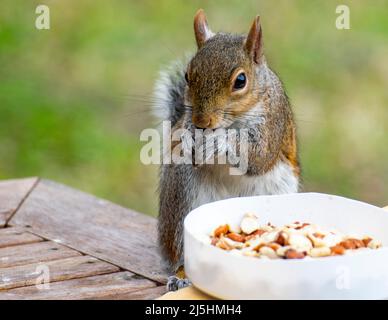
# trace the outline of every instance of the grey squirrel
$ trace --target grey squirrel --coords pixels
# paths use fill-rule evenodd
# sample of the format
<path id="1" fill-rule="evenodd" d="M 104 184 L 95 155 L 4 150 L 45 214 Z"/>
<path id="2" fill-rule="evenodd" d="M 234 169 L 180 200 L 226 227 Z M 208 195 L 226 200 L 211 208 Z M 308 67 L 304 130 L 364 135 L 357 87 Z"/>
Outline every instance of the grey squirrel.
<path id="1" fill-rule="evenodd" d="M 162 164 L 160 169 L 158 230 L 161 250 L 172 274 L 183 265 L 183 222 L 186 215 L 196 207 L 209 202 L 234 197 L 289 193 L 298 192 L 300 176 L 300 167 L 298 157 L 295 125 L 289 102 L 279 78 L 268 66 L 263 53 L 263 38 L 259 15 L 254 20 L 247 36 L 223 33 L 214 33 L 209 29 L 204 12 L 201 8 L 194 17 L 194 30 L 198 50 L 187 65 L 177 66 L 175 70 L 163 73 L 156 85 L 156 106 L 165 110 L 163 120 L 171 121 L 172 131 L 182 128 L 190 129 L 243 128 L 248 129 L 248 167 L 245 175 L 230 175 L 227 169 L 229 165 Z"/>

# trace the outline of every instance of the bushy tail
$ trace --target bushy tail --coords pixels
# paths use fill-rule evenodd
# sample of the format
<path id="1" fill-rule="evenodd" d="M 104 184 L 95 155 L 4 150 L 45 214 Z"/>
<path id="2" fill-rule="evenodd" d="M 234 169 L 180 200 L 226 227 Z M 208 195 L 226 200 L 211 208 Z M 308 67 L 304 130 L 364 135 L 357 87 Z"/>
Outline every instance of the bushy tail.
<path id="1" fill-rule="evenodd" d="M 185 77 L 185 65 L 180 62 L 176 62 L 166 69 L 160 72 L 159 77 L 155 83 L 154 94 L 154 99 L 153 114 L 160 120 L 167 120 L 171 121 L 173 126 L 184 113 L 185 109 L 184 103 Z"/>

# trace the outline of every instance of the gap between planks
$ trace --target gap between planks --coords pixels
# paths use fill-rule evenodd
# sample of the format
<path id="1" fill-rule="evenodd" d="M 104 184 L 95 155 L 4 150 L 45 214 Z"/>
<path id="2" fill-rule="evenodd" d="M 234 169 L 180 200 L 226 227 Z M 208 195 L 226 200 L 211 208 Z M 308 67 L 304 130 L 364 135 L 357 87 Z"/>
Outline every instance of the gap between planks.
<path id="1" fill-rule="evenodd" d="M 1 228 L 0 231 L 0 248 L 8 247 L 18 245 L 33 243 L 44 241 L 44 239 L 33 234 L 29 232 L 22 228 L 12 227 L 7 227 L 5 228 Z"/>
<path id="2" fill-rule="evenodd" d="M 4 227 L 7 227 L 9 222 L 18 211 L 29 196 L 33 191 L 40 181 L 40 178 L 36 177 L 34 177 L 35 181 L 32 185 L 32 186 L 29 190 L 21 200 L 17 207 L 15 209 L 6 220 L 5 223 Z"/>
<path id="3" fill-rule="evenodd" d="M 87 255 L 82 255 L 83 253 L 53 241 L 38 236 L 23 228 L 17 227 L 7 227 L 0 230 L 0 290 L 9 289 L 34 285 L 39 274 L 36 274 L 37 267 L 40 271 L 45 266 L 49 268 L 50 276 L 50 283 L 56 282 L 60 282 L 77 278 L 82 278 L 90 276 L 125 271 L 120 267 L 106 261 Z M 54 245 L 54 248 L 66 248 L 75 254 L 81 254 L 78 256 L 62 259 L 57 256 L 49 256 L 43 255 L 43 259 L 50 259 L 54 258 L 59 260 L 54 260 L 42 261 L 42 253 L 46 252 L 38 249 L 39 256 L 33 256 L 30 260 L 26 257 L 24 261 L 30 263 L 19 265 L 20 261 L 17 262 L 17 266 L 2 267 L 1 261 L 5 258 L 4 253 L 1 249 L 13 247 L 15 248 L 7 250 L 8 254 L 27 249 L 27 257 L 31 251 L 31 246 L 27 246 L 16 249 L 20 245 L 38 243 L 45 243 L 44 248 L 40 247 L 40 249 L 46 248 L 47 244 Z M 117 295 L 113 293 L 103 299 L 154 299 L 162 295 L 166 292 L 165 285 L 147 289 L 132 292 L 125 294 Z M 92 260 L 96 262 L 98 267 L 101 267 L 92 274 L 88 268 L 85 270 L 77 270 L 73 268 L 84 263 L 90 264 Z M 32 252 L 36 252 L 36 246 L 32 246 Z M 36 259 L 41 262 L 33 263 Z M 134 274 L 136 276 L 142 276 Z"/>
<path id="4" fill-rule="evenodd" d="M 157 286 L 155 282 L 136 275 L 128 271 L 120 272 L 63 281 L 50 283 L 49 289 L 40 289 L 35 286 L 30 286 L 17 288 L 5 291 L 0 291 L 0 300 L 31 299 L 35 299 L 39 300 L 46 299 L 69 299 L 73 300 L 84 299 L 153 299 L 165 293 L 165 288 L 161 286 Z"/>
<path id="5" fill-rule="evenodd" d="M 29 232 L 44 238 L 56 241 L 66 246 L 140 275 L 151 280 L 161 283 L 165 283 L 167 278 L 158 249 L 156 231 L 156 219 L 119 206 L 108 201 L 100 199 L 80 191 L 46 180 L 40 180 L 39 184 L 35 187 L 33 191 L 10 221 L 10 225 L 23 227 L 30 226 Z"/>
<path id="6" fill-rule="evenodd" d="M 35 177 L 30 178 L 18 179 L 0 181 L 0 228 L 5 227 L 8 223 L 11 218 L 20 207 L 24 201 L 32 191 L 39 181 L 39 178 Z"/>
<path id="7" fill-rule="evenodd" d="M 66 248 L 79 252 L 81 254 L 88 255 L 84 253 L 76 250 L 75 249 L 62 244 L 57 240 L 52 240 L 41 237 L 26 229 L 29 228 L 14 227 L 7 227 L 5 228 L 0 228 L 0 249 L 7 247 L 15 246 L 19 245 L 36 243 L 45 241 L 46 242 L 51 242 L 57 243 Z M 110 264 L 116 267 L 120 270 L 123 271 L 121 267 L 111 263 L 100 258 L 99 260 Z M 0 259 L 2 259 L 1 256 L 0 254 Z"/>
<path id="8" fill-rule="evenodd" d="M 119 268 L 108 263 L 101 261 L 96 258 L 88 256 L 77 256 L 68 258 L 43 262 L 39 262 L 18 266 L 14 266 L 6 268 L 0 268 L 0 290 L 9 289 L 39 284 L 43 283 L 44 280 L 51 284 L 55 282 L 104 274 L 118 272 Z"/>
<path id="9" fill-rule="evenodd" d="M 2 248 L 0 250 L 0 268 L 13 267 L 32 263 L 37 262 L 43 262 L 66 258 L 77 256 L 81 256 L 81 253 L 63 246 L 51 241 L 44 241 L 40 242 L 34 243 L 14 246 Z"/>
<path id="10" fill-rule="evenodd" d="M 48 280 L 50 286 L 55 283 L 101 275 L 122 272 L 119 267 L 94 257 L 88 256 L 70 248 L 51 241 L 45 241 L 44 239 L 34 235 L 22 228 L 12 227 L 0 229 L 0 259 L 1 263 L 0 274 L 0 296 L 6 299 L 10 298 L 7 294 L 14 292 L 10 290 L 17 289 L 21 289 L 36 285 L 42 279 L 43 271 L 47 270 L 49 276 Z M 114 292 L 104 295 L 104 299 L 154 299 L 165 293 L 165 286 L 158 286 L 152 280 L 149 284 L 154 284 L 148 289 L 131 290 L 118 295 Z M 96 293 L 96 295 L 90 294 L 87 298 L 94 299 L 98 299 L 102 297 Z M 131 273 L 132 279 L 140 279 L 140 277 Z M 61 292 L 56 292 L 54 296 L 61 296 Z M 73 256 L 66 258 L 69 254 Z M 56 286 L 57 289 L 62 286 Z"/>

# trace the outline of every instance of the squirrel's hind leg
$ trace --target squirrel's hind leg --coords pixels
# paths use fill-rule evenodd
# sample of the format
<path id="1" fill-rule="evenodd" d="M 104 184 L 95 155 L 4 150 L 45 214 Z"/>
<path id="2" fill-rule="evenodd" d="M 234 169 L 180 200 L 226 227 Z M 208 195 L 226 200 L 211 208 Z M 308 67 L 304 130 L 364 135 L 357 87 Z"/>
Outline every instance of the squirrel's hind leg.
<path id="1" fill-rule="evenodd" d="M 166 165 L 161 168 L 159 194 L 160 205 L 158 221 L 158 228 L 159 242 L 164 261 L 168 270 L 168 274 L 172 276 L 168 278 L 168 290 L 174 291 L 189 284 L 188 280 L 185 279 L 184 272 L 180 272 L 183 268 L 183 264 L 184 260 L 183 256 L 183 237 L 184 229 L 183 222 L 185 217 L 191 210 L 193 206 L 193 199 L 196 199 L 198 184 L 196 182 L 192 167 L 187 165 Z"/>

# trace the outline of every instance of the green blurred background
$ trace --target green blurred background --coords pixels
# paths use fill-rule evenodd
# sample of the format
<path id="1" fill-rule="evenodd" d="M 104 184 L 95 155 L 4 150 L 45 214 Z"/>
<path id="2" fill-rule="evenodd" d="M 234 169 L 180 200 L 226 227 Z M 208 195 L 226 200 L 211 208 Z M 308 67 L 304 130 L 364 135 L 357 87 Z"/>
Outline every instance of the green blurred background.
<path id="1" fill-rule="evenodd" d="M 343 195 L 379 205 L 388 205 L 388 1 L 288 1 L 217 1 L 43 0 L 39 1 L 17 0 L 2 0 L 0 13 L 0 179 L 30 176 L 40 176 L 62 182 L 154 216 L 157 211 L 156 189 L 157 167 L 141 165 L 138 153 L 143 144 L 139 140 L 140 131 L 157 123 L 150 115 L 152 89 L 155 78 L 161 67 L 195 49 L 191 18 L 199 7 L 205 8 L 212 31 L 247 32 L 256 13 L 261 14 L 267 59 L 283 80 L 292 103 L 299 128 L 299 139 L 304 180 L 304 189 Z M 350 6 L 351 30 L 335 29 L 335 6 L 345 3 Z M 38 4 L 48 4 L 51 15 L 51 30 L 35 29 L 35 9 Z"/>

